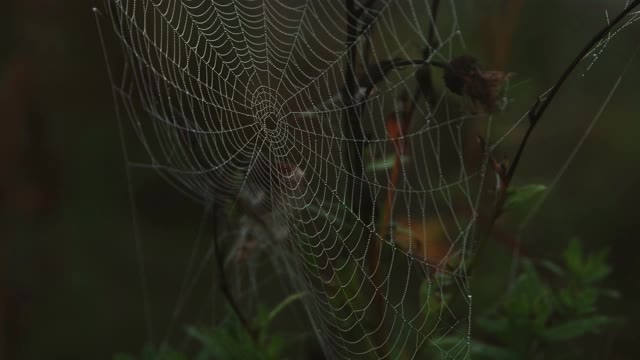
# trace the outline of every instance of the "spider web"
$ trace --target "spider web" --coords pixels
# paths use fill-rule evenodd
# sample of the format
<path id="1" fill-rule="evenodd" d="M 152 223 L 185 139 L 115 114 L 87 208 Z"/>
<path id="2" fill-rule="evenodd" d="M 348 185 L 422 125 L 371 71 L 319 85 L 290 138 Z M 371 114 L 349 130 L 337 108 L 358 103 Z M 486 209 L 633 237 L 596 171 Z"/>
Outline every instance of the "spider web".
<path id="1" fill-rule="evenodd" d="M 429 0 L 352 1 L 360 16 L 347 17 L 349 0 L 189 1 L 111 0 L 105 6 L 126 59 L 124 68 L 112 74 L 117 101 L 150 159 L 144 163 L 129 161 L 128 167 L 154 169 L 179 190 L 205 204 L 204 224 L 215 208 L 234 206 L 242 213 L 234 229 L 227 228 L 220 238 L 232 248 L 228 258 L 261 258 L 255 253 L 266 254 L 292 290 L 305 292 L 304 305 L 314 333 L 328 358 L 417 358 L 430 351 L 445 359 L 469 357 L 472 300 L 467 268 L 481 224 L 481 211 L 495 196 L 496 178 L 487 168 L 487 155 L 475 140 L 477 135 L 500 142 L 500 136 L 492 135 L 493 121 L 443 89 L 439 69 L 432 70 L 437 91 L 413 102 L 420 66 L 407 65 L 385 70 L 383 63 L 396 58 L 447 62 L 464 46 L 453 1 L 441 3 L 438 25 L 428 34 L 435 15 Z M 233 292 L 246 299 L 257 287 L 237 277 Z M 226 263 L 232 277 L 254 262 L 248 260 L 239 264 Z"/>

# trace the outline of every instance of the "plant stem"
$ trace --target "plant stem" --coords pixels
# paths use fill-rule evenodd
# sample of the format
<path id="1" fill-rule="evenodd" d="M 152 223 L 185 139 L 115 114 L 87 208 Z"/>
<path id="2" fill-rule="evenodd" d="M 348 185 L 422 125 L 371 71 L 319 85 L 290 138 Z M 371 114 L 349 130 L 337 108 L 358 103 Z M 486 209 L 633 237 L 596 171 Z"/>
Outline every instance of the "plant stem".
<path id="1" fill-rule="evenodd" d="M 406 150 L 406 141 L 403 139 L 397 142 L 397 149 L 394 164 L 391 173 L 390 181 L 385 205 L 383 207 L 383 213 L 379 222 L 378 230 L 381 238 L 385 239 L 392 217 L 392 206 L 395 193 L 395 189 L 399 176 L 402 159 L 402 155 Z M 431 7 L 432 13 L 432 20 L 429 26 L 428 35 L 428 43 L 423 52 L 424 60 L 399 60 L 390 62 L 388 66 L 398 67 L 402 66 L 430 64 L 437 67 L 445 68 L 449 65 L 437 61 L 427 62 L 427 60 L 431 55 L 431 49 L 438 47 L 432 45 L 435 34 L 436 24 L 440 2 L 439 0 L 433 0 Z M 411 121 L 416 108 L 416 104 L 422 93 L 422 88 L 421 84 L 416 84 L 413 97 L 408 105 L 404 103 L 404 111 L 398 119 L 402 122 L 400 128 L 400 136 L 404 136 L 410 128 Z M 428 74 L 429 84 L 424 84 L 430 92 L 424 94 L 428 102 L 432 97 L 434 87 L 431 75 Z"/>
<path id="2" fill-rule="evenodd" d="M 529 126 L 517 151 L 511 166 L 508 171 L 506 179 L 511 180 L 520 161 L 523 151 L 527 144 L 533 130 L 551 102 L 553 101 L 559 90 L 576 67 L 595 45 L 603 39 L 610 31 L 614 27 L 636 7 L 640 4 L 640 0 L 635 0 L 611 21 L 598 32 L 592 38 L 582 49 L 562 74 L 558 80 L 554 85 L 547 96 L 541 102 L 541 95 L 529 111 Z"/>
<path id="3" fill-rule="evenodd" d="M 432 21 L 429 28 L 428 36 L 427 41 L 428 39 L 428 43 L 423 52 L 423 58 L 428 59 L 432 54 L 432 49 L 439 47 L 439 42 L 435 38 L 437 19 L 439 11 L 440 5 L 440 0 L 433 0 L 431 5 L 432 17 Z"/>
<path id="4" fill-rule="evenodd" d="M 353 106 L 356 92 L 359 86 L 355 71 L 357 52 L 357 38 L 361 32 L 358 26 L 358 19 L 365 12 L 361 9 L 356 9 L 354 0 L 345 0 L 347 20 L 345 46 L 348 52 L 344 72 L 345 82 L 342 95 L 345 105 L 342 121 L 346 138 L 354 140 L 347 147 L 345 162 L 348 166 L 347 170 L 351 175 L 347 183 L 347 193 L 353 194 L 350 206 L 353 213 L 365 223 L 365 227 L 362 231 L 361 239 L 368 242 L 366 261 L 368 269 L 368 275 L 372 282 L 373 293 L 379 318 L 383 320 L 386 309 L 378 261 L 382 250 L 380 242 L 375 237 L 373 232 L 369 230 L 369 226 L 374 220 L 374 202 L 369 187 L 361 179 L 364 174 L 363 163 L 364 141 L 365 137 L 361 122 L 362 106 Z M 377 352 L 384 353 L 384 340 L 386 335 L 383 330 L 385 325 L 381 323 L 381 330 L 376 332 L 376 342 L 382 347 Z"/>
<path id="5" fill-rule="evenodd" d="M 479 255 L 486 245 L 488 239 L 497 220 L 501 215 L 511 183 L 520 162 L 522 156 L 532 134 L 540 119 L 547 109 L 549 105 L 554 99 L 561 87 L 582 60 L 596 44 L 602 40 L 610 31 L 614 27 L 636 7 L 640 4 L 640 0 L 635 0 L 610 22 L 594 35 L 586 45 L 581 50 L 567 67 L 553 86 L 546 97 L 539 96 L 537 100 L 528 112 L 529 120 L 529 125 L 519 145 L 511 165 L 504 176 L 501 176 L 502 181 L 495 207 L 494 214 L 490 219 L 487 230 L 487 234 L 480 238 L 478 247 L 473 257 L 470 261 L 467 270 L 470 273 Z"/>
<path id="6" fill-rule="evenodd" d="M 215 225 L 215 230 L 213 242 L 213 248 L 215 260 L 218 268 L 218 277 L 220 289 L 227 302 L 230 306 L 242 325 L 253 341 L 257 344 L 257 337 L 255 332 L 241 310 L 241 309 L 231 292 L 231 291 L 226 274 L 224 262 L 225 258 L 224 254 L 221 249 L 219 244 L 220 238 L 223 232 L 222 226 L 223 222 L 221 221 L 225 218 L 222 211 L 219 210 L 214 213 L 215 217 L 214 221 Z"/>

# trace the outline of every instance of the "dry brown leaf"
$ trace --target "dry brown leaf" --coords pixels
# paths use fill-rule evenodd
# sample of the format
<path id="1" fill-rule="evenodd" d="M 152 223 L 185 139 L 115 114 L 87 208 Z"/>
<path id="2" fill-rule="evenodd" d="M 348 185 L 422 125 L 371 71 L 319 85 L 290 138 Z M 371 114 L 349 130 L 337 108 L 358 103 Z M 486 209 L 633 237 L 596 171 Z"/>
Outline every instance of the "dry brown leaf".
<path id="1" fill-rule="evenodd" d="M 500 71 L 490 70 L 483 70 L 476 58 L 466 55 L 454 58 L 444 72 L 444 81 L 449 90 L 458 95 L 463 96 L 467 96 L 475 102 L 480 104 L 488 114 L 496 111 L 502 88 L 504 84 L 512 74 Z"/>

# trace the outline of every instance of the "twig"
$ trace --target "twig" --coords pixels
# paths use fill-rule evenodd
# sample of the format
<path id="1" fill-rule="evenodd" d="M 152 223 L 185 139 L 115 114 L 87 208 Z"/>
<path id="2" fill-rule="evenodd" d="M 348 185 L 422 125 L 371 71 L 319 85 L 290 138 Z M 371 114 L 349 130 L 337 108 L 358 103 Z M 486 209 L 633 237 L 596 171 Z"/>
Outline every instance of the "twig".
<path id="1" fill-rule="evenodd" d="M 433 0 L 431 6 L 432 16 L 432 21 L 429 27 L 427 40 L 427 44 L 423 50 L 423 58 L 426 62 L 433 55 L 433 49 L 438 48 L 439 42 L 436 37 L 437 25 L 437 21 L 440 5 L 440 0 Z M 428 103 L 433 105 L 435 98 L 433 95 L 435 92 L 435 88 L 432 76 L 431 68 L 426 68 L 427 84 L 417 84 L 414 96 L 415 102 L 417 102 L 421 94 L 424 96 Z M 433 66 L 439 67 L 442 69 L 446 69 L 449 65 L 432 60 L 430 63 Z"/>
<path id="2" fill-rule="evenodd" d="M 219 244 L 220 238 L 223 232 L 222 229 L 222 221 L 223 215 L 221 211 L 215 211 L 215 232 L 213 242 L 214 257 L 218 268 L 218 274 L 219 286 L 227 302 L 231 307 L 233 311 L 253 341 L 257 344 L 257 337 L 255 332 L 251 325 L 241 310 L 241 309 L 231 292 L 226 274 L 224 262 L 225 258 L 224 254 L 221 249 Z"/>
<path id="3" fill-rule="evenodd" d="M 409 60 L 403 59 L 396 59 L 392 60 L 384 60 L 367 68 L 371 70 L 366 74 L 366 78 L 360 81 L 361 86 L 366 86 L 367 88 L 365 92 L 365 99 L 369 96 L 376 84 L 383 80 L 386 74 L 395 69 L 406 66 L 421 66 L 427 64 L 441 69 L 445 69 L 450 65 L 439 61 L 430 61 L 413 59 Z M 417 102 L 421 92 L 420 88 L 415 90 L 414 97 L 414 102 Z M 431 80 L 431 76 L 429 76 L 430 80 L 429 79 L 430 88 L 433 88 L 433 84 Z"/>
<path id="4" fill-rule="evenodd" d="M 352 105 L 356 96 L 358 86 L 358 80 L 355 73 L 355 65 L 357 54 L 357 48 L 354 44 L 357 38 L 357 23 L 358 19 L 355 7 L 354 0 L 346 0 L 347 12 L 347 34 L 345 45 L 349 52 L 345 69 L 345 83 L 342 90 L 342 96 L 346 105 Z M 361 144 L 365 137 L 360 123 L 361 111 L 361 107 L 351 106 L 345 106 L 343 113 L 343 121 L 344 131 L 348 138 L 356 140 L 346 152 L 346 162 L 354 178 L 360 178 L 363 172 L 362 163 L 363 155 L 363 145 Z M 358 187 L 353 180 L 349 183 L 351 192 L 358 194 L 361 204 L 356 207 L 355 204 L 351 204 L 352 209 L 358 216 L 363 217 L 365 209 L 372 209 L 372 200 L 369 196 L 364 198 L 364 192 L 361 185 Z M 369 202 L 364 204 L 361 202 Z"/>
<path id="5" fill-rule="evenodd" d="M 520 161 L 523 151 L 527 144 L 533 130 L 551 102 L 553 101 L 560 88 L 581 61 L 597 43 L 601 41 L 610 31 L 614 27 L 636 7 L 640 4 L 640 0 L 635 0 L 610 22 L 597 33 L 592 38 L 583 48 L 565 70 L 558 80 L 554 85 L 547 96 L 542 100 L 540 96 L 529 111 L 529 126 L 517 151 L 512 164 L 508 172 L 507 178 L 511 180 Z"/>
<path id="6" fill-rule="evenodd" d="M 369 0 L 364 6 L 363 8 L 366 9 L 373 7 L 373 6 L 377 0 Z"/>
<path id="7" fill-rule="evenodd" d="M 440 0 L 433 0 L 431 5 L 432 17 L 433 21 L 431 23 L 429 27 L 428 38 L 427 37 L 428 42 L 427 46 L 423 49 L 423 55 L 424 59 L 428 59 L 432 54 L 432 49 L 439 47 L 439 42 L 435 39 L 436 28 L 436 24 L 439 11 L 440 4 Z"/>
<path id="8" fill-rule="evenodd" d="M 609 23 L 593 36 L 590 41 L 586 44 L 565 70 L 544 99 L 540 96 L 528 112 L 529 120 L 529 125 L 519 145 L 511 165 L 503 177 L 503 183 L 499 190 L 494 213 L 489 222 L 486 235 L 480 238 L 478 247 L 473 257 L 470 261 L 466 271 L 471 271 L 479 255 L 485 246 L 495 224 L 502 213 L 509 189 L 516 170 L 533 131 L 550 104 L 555 98 L 560 88 L 565 82 L 581 61 L 597 43 L 601 41 L 616 25 L 636 7 L 640 4 L 640 0 L 635 0 Z"/>
<path id="9" fill-rule="evenodd" d="M 366 223 L 370 223 L 374 218 L 374 202 L 370 192 L 361 181 L 355 180 L 361 178 L 364 172 L 363 165 L 364 140 L 365 136 L 360 122 L 363 106 L 346 106 L 343 112 L 343 124 L 346 137 L 354 140 L 345 153 L 348 170 L 353 176 L 349 178 L 347 185 L 347 191 L 353 195 L 353 199 L 350 205 L 353 213 Z M 344 72 L 345 82 L 342 93 L 345 105 L 353 104 L 359 86 L 355 71 L 357 52 L 356 42 L 360 31 L 357 25 L 359 17 L 364 13 L 362 9 L 356 9 L 354 0 L 345 0 L 347 20 L 345 46 L 348 52 Z M 368 239 L 368 251 L 366 255 L 369 275 L 373 284 L 374 298 L 380 316 L 385 313 L 385 305 L 378 261 L 382 251 L 380 242 L 370 233 L 363 229 L 362 239 Z M 380 331 L 376 331 L 377 341 L 382 348 L 378 350 L 384 354 L 384 334 Z M 385 328 L 383 323 L 380 328 Z"/>
<path id="10" fill-rule="evenodd" d="M 373 7 L 377 0 L 370 0 L 360 8 L 356 9 L 355 4 L 351 7 L 349 3 L 348 5 L 349 0 L 347 0 L 347 11 L 352 10 L 350 13 L 354 15 L 357 20 L 364 15 L 367 10 Z M 371 17 L 369 21 L 363 24 L 359 33 L 362 34 L 372 24 L 376 17 Z M 352 23 L 355 25 L 357 22 Z"/>

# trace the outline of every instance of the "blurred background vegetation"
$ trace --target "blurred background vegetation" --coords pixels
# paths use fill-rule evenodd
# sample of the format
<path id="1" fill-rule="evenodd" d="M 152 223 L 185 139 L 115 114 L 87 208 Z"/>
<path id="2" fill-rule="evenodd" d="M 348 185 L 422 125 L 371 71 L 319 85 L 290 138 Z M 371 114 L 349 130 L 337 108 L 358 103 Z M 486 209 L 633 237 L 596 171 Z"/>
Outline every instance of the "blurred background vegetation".
<path id="1" fill-rule="evenodd" d="M 134 231 L 140 231 L 149 283 L 148 295 L 156 329 L 165 328 L 175 303 L 175 298 L 200 220 L 202 208 L 182 196 L 150 171 L 136 173 L 132 185 L 137 196 L 139 218 L 136 227 L 132 222 L 125 167 L 104 58 L 101 51 L 91 1 L 8 0 L 0 13 L 0 350 L 0 359 L 107 359 L 120 350 L 137 354 L 147 339 Z M 640 284 L 636 267 L 639 250 L 637 201 L 640 197 L 639 132 L 640 59 L 635 59 L 599 122 L 532 222 L 520 234 L 506 224 L 504 228 L 518 235 L 528 256 L 561 263 L 570 238 L 578 238 L 586 250 L 608 248 L 611 273 L 602 287 L 618 289 L 621 299 L 604 301 L 603 312 L 625 320 L 602 333 L 581 338 L 593 358 L 626 359 L 637 351 L 638 331 L 632 325 L 640 320 Z M 537 94 L 551 86 L 578 50 L 606 21 L 605 12 L 618 13 L 626 1 L 583 1 L 484 0 L 458 2 L 460 22 L 469 51 L 489 67 L 517 73 L 510 96 L 515 100 L 503 117 L 516 119 L 528 109 Z M 515 182 L 519 183 L 549 183 L 570 154 L 638 45 L 638 26 L 617 36 L 584 78 L 575 75 L 561 93 L 535 133 Z M 479 271 L 485 275 L 473 285 L 475 305 L 481 307 L 494 302 L 509 277 L 511 253 L 498 245 L 491 244 Z M 198 311 L 187 309 L 180 323 L 197 323 Z"/>

